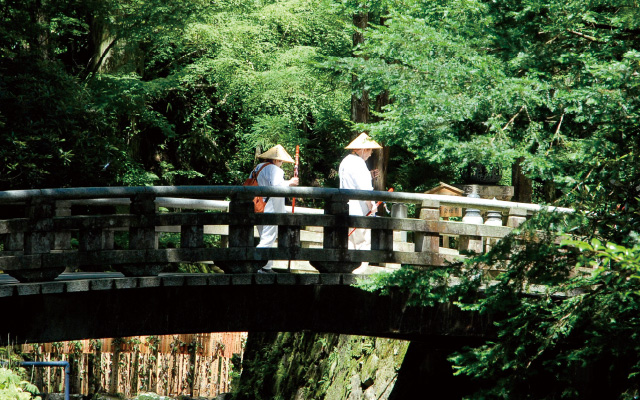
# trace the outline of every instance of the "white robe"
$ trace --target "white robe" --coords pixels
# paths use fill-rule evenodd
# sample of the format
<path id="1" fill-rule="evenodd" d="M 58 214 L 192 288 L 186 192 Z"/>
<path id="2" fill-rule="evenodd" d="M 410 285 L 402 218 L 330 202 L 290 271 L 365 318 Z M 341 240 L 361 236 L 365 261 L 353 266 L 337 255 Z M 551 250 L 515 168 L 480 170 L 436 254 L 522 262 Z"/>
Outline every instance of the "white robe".
<path id="1" fill-rule="evenodd" d="M 349 154 L 342 161 L 339 168 L 340 189 L 373 190 L 372 177 L 370 172 L 364 160 L 356 154 Z M 368 229 L 356 229 L 349 237 L 349 249 L 366 250 L 370 250 L 371 246 L 371 231 Z M 349 200 L 349 211 L 350 215 L 365 216 L 369 213 L 368 201 Z"/>
<path id="2" fill-rule="evenodd" d="M 279 167 L 271 163 L 262 169 L 257 178 L 258 186 L 288 186 L 288 182 L 284 178 L 284 171 Z M 260 241 L 257 247 L 275 247 L 279 228 L 275 225 L 271 226 L 264 226 L 260 225 L 257 227 L 260 237 Z M 286 213 L 285 198 L 274 197 L 269 197 L 264 210 L 265 213 Z M 264 268 L 271 268 L 274 262 L 270 259 Z M 253 171 L 258 171 L 264 163 L 260 163 Z"/>

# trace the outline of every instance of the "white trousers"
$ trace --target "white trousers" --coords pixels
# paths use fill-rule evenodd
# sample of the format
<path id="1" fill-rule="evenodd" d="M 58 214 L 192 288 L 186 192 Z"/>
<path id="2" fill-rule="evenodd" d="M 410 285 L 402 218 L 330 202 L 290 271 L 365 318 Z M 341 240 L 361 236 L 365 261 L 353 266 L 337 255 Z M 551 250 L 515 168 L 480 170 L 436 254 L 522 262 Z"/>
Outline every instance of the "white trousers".
<path id="1" fill-rule="evenodd" d="M 348 248 L 352 250 L 371 250 L 371 230 L 367 229 L 357 228 L 353 232 L 349 237 Z M 354 274 L 361 273 L 365 270 L 369 263 L 367 262 L 362 262 L 359 268 L 353 271 Z"/>
<path id="2" fill-rule="evenodd" d="M 260 241 L 256 248 L 263 248 L 276 247 L 276 241 L 278 233 L 278 226 L 264 226 L 260 225 L 257 227 L 260 237 Z M 263 268 L 268 269 L 272 268 L 273 264 L 273 260 L 269 260 Z"/>
<path id="3" fill-rule="evenodd" d="M 348 244 L 348 249 L 361 250 L 371 250 L 371 230 L 369 229 L 357 228 L 350 234 Z"/>

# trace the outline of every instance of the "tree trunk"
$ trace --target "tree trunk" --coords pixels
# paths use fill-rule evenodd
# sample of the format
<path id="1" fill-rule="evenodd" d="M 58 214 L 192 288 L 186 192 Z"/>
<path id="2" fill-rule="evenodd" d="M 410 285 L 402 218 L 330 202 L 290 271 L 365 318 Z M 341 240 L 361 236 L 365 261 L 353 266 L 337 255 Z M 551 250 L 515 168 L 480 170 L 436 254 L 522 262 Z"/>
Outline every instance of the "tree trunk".
<path id="1" fill-rule="evenodd" d="M 39 0 L 35 2 L 33 9 L 33 13 L 31 17 L 34 24 L 38 28 L 37 34 L 33 39 L 35 43 L 31 43 L 32 48 L 37 50 L 37 52 L 42 60 L 50 60 L 49 37 L 49 28 L 48 30 L 49 17 L 47 13 L 46 2 Z"/>
<path id="2" fill-rule="evenodd" d="M 531 180 L 523 174 L 521 164 L 525 158 L 520 157 L 512 166 L 512 184 L 514 187 L 514 196 L 513 201 L 525 203 L 532 203 L 532 193 L 533 189 Z"/>
<path id="3" fill-rule="evenodd" d="M 352 121 L 360 123 L 368 123 L 370 118 L 369 107 L 369 99 L 368 90 L 362 89 L 360 96 L 354 93 L 351 98 L 351 117 Z M 353 16 L 353 23 L 357 29 L 353 35 L 353 48 L 356 49 L 360 44 L 364 42 L 364 37 L 362 33 L 362 30 L 366 29 L 368 22 L 368 13 L 358 13 Z M 352 77 L 352 84 L 357 86 L 357 78 L 355 74 Z"/>
<path id="4" fill-rule="evenodd" d="M 371 164 L 373 169 L 379 169 L 379 174 L 378 178 L 374 180 L 373 185 L 375 190 L 379 190 L 383 191 L 386 190 L 387 175 L 389 155 L 389 148 L 385 146 L 379 151 L 374 151 L 371 157 Z M 376 96 L 375 110 L 377 113 L 381 112 L 383 107 L 389 103 L 389 95 L 387 91 L 385 91 Z M 380 120 L 380 118 L 376 116 L 372 116 L 372 122 L 376 122 Z"/>
<path id="5" fill-rule="evenodd" d="M 91 57 L 88 61 L 84 75 L 85 78 L 91 75 L 105 70 L 105 65 L 109 59 L 111 50 L 118 40 L 111 36 L 107 25 L 100 17 L 92 17 L 90 24 L 89 46 L 91 54 Z"/>
<path id="6" fill-rule="evenodd" d="M 550 180 L 547 180 L 543 182 L 543 194 L 544 202 L 548 204 L 550 204 L 554 202 L 557 198 L 556 193 L 556 187 L 555 182 Z"/>
<path id="7" fill-rule="evenodd" d="M 380 119 L 370 116 L 370 100 L 368 90 L 362 89 L 360 97 L 353 93 L 351 100 L 351 117 L 353 122 L 364 123 L 374 122 Z M 374 151 L 368 163 L 371 169 L 375 169 L 379 170 L 379 177 L 373 181 L 374 190 L 386 190 L 387 172 L 389 149 L 385 147 L 379 151 Z M 364 41 L 364 36 L 361 31 L 367 28 L 369 20 L 369 13 L 360 13 L 353 16 L 353 21 L 354 25 L 357 29 L 353 36 L 353 46 L 355 50 Z M 389 104 L 389 99 L 388 92 L 384 92 L 376 96 L 375 110 L 379 113 L 384 105 Z M 353 74 L 352 81 L 354 87 L 357 83 L 357 77 Z M 382 19 L 380 23 L 385 23 Z"/>

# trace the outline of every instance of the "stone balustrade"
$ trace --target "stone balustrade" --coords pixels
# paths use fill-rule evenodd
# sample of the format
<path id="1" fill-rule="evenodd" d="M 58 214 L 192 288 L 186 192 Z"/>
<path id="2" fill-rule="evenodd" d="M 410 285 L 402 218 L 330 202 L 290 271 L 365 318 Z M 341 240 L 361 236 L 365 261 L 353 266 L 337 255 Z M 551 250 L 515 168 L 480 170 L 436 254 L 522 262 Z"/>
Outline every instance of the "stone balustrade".
<path id="1" fill-rule="evenodd" d="M 0 192 L 0 204 L 16 215 L 0 220 L 0 270 L 23 282 L 51 281 L 65 270 L 102 271 L 114 269 L 128 276 L 156 276 L 170 263 L 213 262 L 227 273 L 254 273 L 268 260 L 306 260 L 320 273 L 350 273 L 363 262 L 398 265 L 437 266 L 458 259 L 460 250 L 481 252 L 486 238 L 502 238 L 526 220 L 527 216 L 544 209 L 565 213 L 573 210 L 529 204 L 441 195 L 299 187 L 290 188 L 229 186 L 184 186 L 180 187 L 115 187 L 26 190 Z M 349 199 L 382 201 L 401 204 L 416 204 L 418 218 L 394 217 L 358 217 L 347 214 Z M 316 200 L 324 204 L 324 210 L 296 209 L 296 214 L 257 214 L 253 212 L 252 198 L 257 195 Z M 440 206 L 468 207 L 502 213 L 506 226 L 483 225 L 440 220 Z M 279 225 L 277 248 L 255 248 L 255 225 Z M 348 234 L 353 227 L 372 229 L 372 249 L 365 251 L 348 249 Z M 158 232 L 180 232 L 180 247 L 163 249 L 158 247 Z M 224 234 L 226 247 L 205 247 L 205 234 Z M 128 249 L 117 249 L 114 245 L 114 234 L 119 231 L 128 231 Z M 457 249 L 443 251 L 440 245 L 442 235 L 457 237 Z M 394 233 L 405 232 L 411 246 L 398 246 L 394 241 Z M 315 246 L 304 245 L 315 240 Z"/>

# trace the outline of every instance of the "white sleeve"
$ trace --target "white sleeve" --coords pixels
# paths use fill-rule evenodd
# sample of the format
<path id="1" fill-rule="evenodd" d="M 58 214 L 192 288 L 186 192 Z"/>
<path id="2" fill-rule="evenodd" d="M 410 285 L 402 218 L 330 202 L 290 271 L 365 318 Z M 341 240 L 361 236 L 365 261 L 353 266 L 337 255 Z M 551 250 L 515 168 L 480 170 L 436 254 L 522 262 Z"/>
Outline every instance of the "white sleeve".
<path id="1" fill-rule="evenodd" d="M 360 164 L 355 175 L 355 178 L 357 182 L 357 188 L 363 190 L 373 190 L 371 173 L 367 167 L 364 160 L 360 159 Z"/>
<path id="2" fill-rule="evenodd" d="M 284 179 L 284 171 L 280 168 L 275 165 L 271 164 L 263 168 L 258 177 L 258 184 L 261 186 L 285 186 L 287 185 Z"/>
<path id="3" fill-rule="evenodd" d="M 373 190 L 371 175 L 364 160 L 358 156 L 354 155 L 348 155 L 340 165 L 339 171 L 340 181 L 340 188 L 348 189 L 369 190 Z"/>

